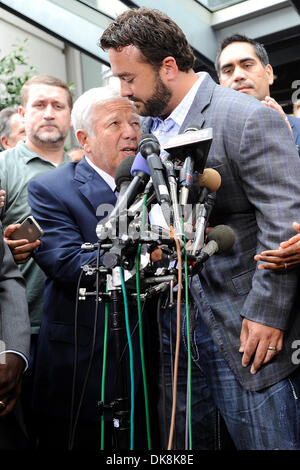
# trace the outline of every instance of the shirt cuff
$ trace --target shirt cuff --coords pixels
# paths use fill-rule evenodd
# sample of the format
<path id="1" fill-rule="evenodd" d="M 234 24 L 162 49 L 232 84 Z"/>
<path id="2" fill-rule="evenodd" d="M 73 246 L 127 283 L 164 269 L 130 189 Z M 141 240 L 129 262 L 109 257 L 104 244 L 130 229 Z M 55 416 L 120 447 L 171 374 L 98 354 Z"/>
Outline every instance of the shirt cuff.
<path id="1" fill-rule="evenodd" d="M 0 357 L 2 354 L 9 353 L 13 353 L 18 355 L 22 357 L 25 363 L 25 367 L 23 371 L 23 373 L 27 370 L 28 366 L 28 361 L 25 355 L 17 351 L 13 350 L 5 350 L 0 352 Z M 0 365 L 1 363 L 1 356 L 0 358 Z"/>

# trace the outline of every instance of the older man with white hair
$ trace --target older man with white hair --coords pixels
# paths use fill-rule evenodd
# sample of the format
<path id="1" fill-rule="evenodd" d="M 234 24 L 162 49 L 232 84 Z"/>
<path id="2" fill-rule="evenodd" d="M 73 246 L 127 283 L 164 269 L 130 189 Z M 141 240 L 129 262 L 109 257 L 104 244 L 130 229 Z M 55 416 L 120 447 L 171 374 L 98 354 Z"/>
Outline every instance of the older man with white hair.
<path id="1" fill-rule="evenodd" d="M 37 178 L 29 184 L 28 191 L 32 213 L 45 232 L 41 244 L 35 255 L 36 260 L 47 276 L 45 289 L 44 308 L 37 359 L 34 399 L 34 407 L 38 415 L 40 448 L 100 449 L 100 430 L 97 404 L 100 400 L 104 334 L 104 306 L 102 302 L 95 311 L 95 297 L 88 298 L 76 307 L 77 287 L 87 287 L 89 291 L 95 291 L 95 277 L 82 274 L 82 267 L 96 259 L 96 252 L 86 252 L 81 248 L 84 242 L 97 243 L 96 226 L 101 219 L 99 205 L 114 205 L 116 201 L 114 176 L 118 166 L 128 156 L 136 153 L 141 132 L 139 118 L 132 103 L 126 98 L 122 98 L 117 91 L 108 87 L 90 89 L 77 99 L 72 109 L 72 121 L 76 135 L 85 155 L 80 162 L 72 162 L 57 170 Z M 116 375 L 121 373 L 117 363 L 113 362 L 111 352 L 107 358 L 105 399 L 108 404 L 114 398 Z M 110 436 L 111 418 L 106 415 L 108 426 L 106 437 Z M 110 334 L 107 348 L 111 348 Z M 111 441 L 106 444 L 111 448 Z"/>

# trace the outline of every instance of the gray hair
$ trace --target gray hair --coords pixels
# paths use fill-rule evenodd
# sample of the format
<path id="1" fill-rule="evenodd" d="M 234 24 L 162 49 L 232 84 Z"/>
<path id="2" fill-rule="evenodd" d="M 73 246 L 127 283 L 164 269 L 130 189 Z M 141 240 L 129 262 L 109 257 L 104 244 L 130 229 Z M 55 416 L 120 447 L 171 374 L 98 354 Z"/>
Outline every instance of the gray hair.
<path id="1" fill-rule="evenodd" d="M 0 115 L 0 138 L 4 136 L 5 137 L 9 138 L 11 133 L 11 124 L 10 117 L 13 115 L 18 113 L 18 105 L 13 105 L 8 107 L 1 110 Z M 1 148 L 3 149 L 2 145 L 0 144 Z"/>
<path id="2" fill-rule="evenodd" d="M 93 114 L 94 108 L 103 105 L 108 102 L 112 101 L 121 100 L 125 100 L 129 102 L 128 98 L 121 96 L 118 90 L 108 86 L 103 87 L 92 88 L 82 94 L 75 102 L 72 109 L 71 118 L 73 126 L 75 133 L 80 129 L 81 129 L 93 136 L 94 134 L 94 129 Z"/>

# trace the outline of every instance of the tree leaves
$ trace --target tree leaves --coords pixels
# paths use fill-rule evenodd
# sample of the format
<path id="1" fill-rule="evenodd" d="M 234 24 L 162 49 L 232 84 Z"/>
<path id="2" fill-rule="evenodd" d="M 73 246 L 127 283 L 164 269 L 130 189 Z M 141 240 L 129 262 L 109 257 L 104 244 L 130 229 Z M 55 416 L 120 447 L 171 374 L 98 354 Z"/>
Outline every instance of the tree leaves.
<path id="1" fill-rule="evenodd" d="M 35 67 L 28 64 L 28 58 L 26 55 L 25 49 L 28 39 L 26 39 L 19 45 L 13 45 L 13 50 L 8 54 L 0 58 L 0 110 L 9 106 L 20 103 L 20 91 L 23 85 L 35 72 Z M 26 70 L 22 70 L 25 66 Z"/>

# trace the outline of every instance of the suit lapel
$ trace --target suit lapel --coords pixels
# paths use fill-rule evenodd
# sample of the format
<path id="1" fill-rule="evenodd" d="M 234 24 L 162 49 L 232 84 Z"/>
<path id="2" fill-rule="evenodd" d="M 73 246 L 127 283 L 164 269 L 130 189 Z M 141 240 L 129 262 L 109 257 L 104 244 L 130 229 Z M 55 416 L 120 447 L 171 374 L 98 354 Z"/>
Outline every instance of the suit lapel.
<path id="1" fill-rule="evenodd" d="M 98 208 L 100 204 L 106 204 L 115 205 L 117 199 L 114 193 L 108 185 L 94 169 L 86 162 L 85 157 L 76 165 L 74 177 L 74 180 L 77 181 L 79 190 L 81 193 L 93 208 L 96 214 Z"/>
<path id="2" fill-rule="evenodd" d="M 209 106 L 216 84 L 207 73 L 204 79 L 198 90 L 191 107 L 180 129 L 179 133 L 182 133 L 188 127 L 195 125 L 200 128 L 204 127 L 205 121 L 205 117 L 202 112 Z"/>
<path id="3" fill-rule="evenodd" d="M 142 133 L 145 134 L 149 134 L 150 130 L 151 127 L 153 122 L 153 118 L 151 117 L 145 117 L 147 118 L 143 118 L 141 124 Z"/>

